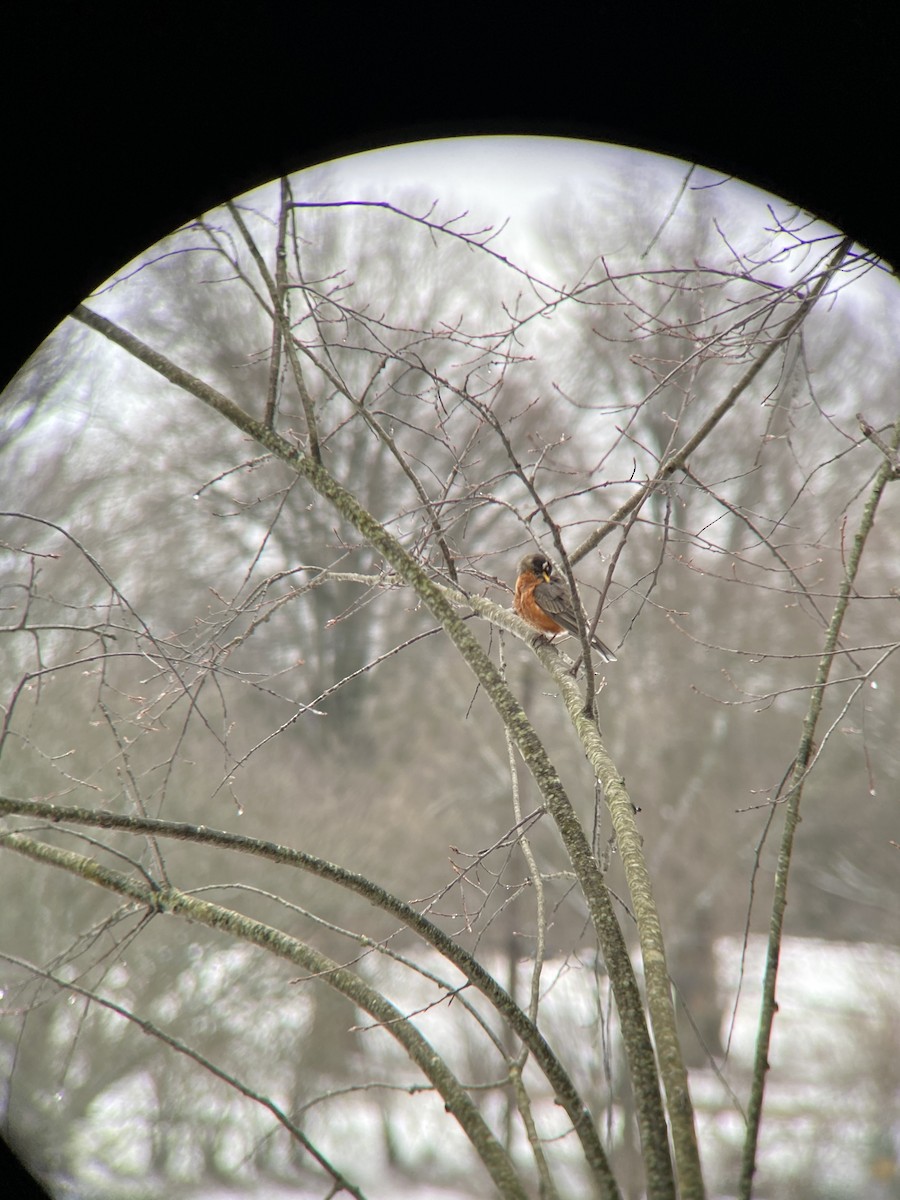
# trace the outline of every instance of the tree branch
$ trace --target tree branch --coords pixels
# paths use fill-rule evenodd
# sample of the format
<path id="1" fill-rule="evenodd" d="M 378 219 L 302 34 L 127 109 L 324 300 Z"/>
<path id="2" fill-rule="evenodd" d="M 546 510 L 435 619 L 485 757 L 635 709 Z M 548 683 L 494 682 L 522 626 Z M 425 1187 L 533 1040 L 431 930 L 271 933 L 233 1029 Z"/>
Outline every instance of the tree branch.
<path id="1" fill-rule="evenodd" d="M 574 565 L 589 553 L 611 532 L 625 521 L 633 510 L 641 507 L 649 495 L 674 473 L 686 465 L 691 455 L 705 440 L 730 410 L 775 353 L 801 326 L 841 265 L 853 242 L 853 238 L 845 237 L 840 240 L 827 265 L 806 299 L 801 302 L 795 314 L 785 325 L 778 337 L 774 338 L 725 397 L 683 446 L 666 457 L 653 477 L 636 492 L 605 522 L 584 540 L 568 557 Z"/>
<path id="2" fill-rule="evenodd" d="M 198 398 L 302 475 L 386 560 L 415 591 L 441 624 L 493 703 L 529 769 L 555 823 L 581 887 L 611 975 L 631 1069 L 651 1200 L 669 1200 L 675 1193 L 667 1133 L 652 1048 L 630 959 L 598 864 L 557 771 L 518 701 L 444 592 L 398 542 L 327 470 L 246 412 L 214 388 L 190 374 L 110 320 L 80 304 L 72 316 L 107 337 L 168 380 Z"/>
<path id="3" fill-rule="evenodd" d="M 29 971 L 38 977 L 49 981 L 60 989 L 83 997 L 122 1017 L 146 1034 L 196 1062 L 204 1069 L 247 1098 L 267 1109 L 295 1140 L 314 1158 L 339 1188 L 360 1200 L 365 1200 L 363 1193 L 341 1172 L 332 1165 L 288 1115 L 268 1097 L 251 1088 L 235 1076 L 225 1071 L 199 1052 L 154 1024 L 122 1006 L 72 981 L 59 978 L 51 971 L 10 954 L 1 953 L 3 960 Z"/>
<path id="4" fill-rule="evenodd" d="M 581 1142 L 603 1197 L 616 1200 L 620 1194 L 596 1131 L 595 1121 L 566 1071 L 538 1029 L 509 995 L 472 955 L 417 910 L 363 876 L 294 848 L 209 827 L 145 817 L 126 816 L 106 811 L 0 796 L 0 813 L 125 832 L 136 835 L 177 840 L 250 854 L 276 864 L 302 870 L 346 889 L 405 924 L 457 968 L 490 1003 L 532 1054 L 554 1091 L 557 1102 L 566 1111 Z"/>
<path id="5" fill-rule="evenodd" d="M 537 657 L 555 680 L 575 730 L 605 794 L 627 880 L 640 939 L 648 1003 L 660 1072 L 666 1091 L 676 1162 L 680 1197 L 703 1197 L 704 1188 L 686 1068 L 680 1047 L 660 919 L 642 846 L 642 839 L 634 819 L 635 808 L 626 789 L 623 777 L 604 747 L 596 720 L 585 713 L 580 693 L 565 662 L 554 647 L 534 643 L 529 630 L 528 641 Z M 518 632 L 527 628 L 515 614 L 472 596 L 470 605 L 493 621 Z M 610 967 L 610 975 L 615 988 L 615 978 Z"/>
<path id="6" fill-rule="evenodd" d="M 803 790 L 815 752 L 815 735 L 844 619 L 848 609 L 867 540 L 873 526 L 877 509 L 886 485 L 897 476 L 893 461 L 900 446 L 900 422 L 894 424 L 891 443 L 877 472 L 867 499 L 846 565 L 838 596 L 826 634 L 798 748 L 782 800 L 785 815 L 776 871 L 760 1014 L 738 1194 L 741 1200 L 750 1200 L 757 1159 L 758 1142 L 772 1028 L 777 1007 L 775 994 L 787 899 L 787 886 L 794 840 L 800 819 L 799 811 Z"/>
<path id="7" fill-rule="evenodd" d="M 60 868 L 158 912 L 178 916 L 255 945 L 308 971 L 370 1014 L 399 1043 L 440 1094 L 449 1112 L 455 1117 L 484 1164 L 502 1197 L 512 1200 L 528 1200 L 526 1192 L 509 1157 L 489 1129 L 477 1107 L 438 1053 L 401 1011 L 357 975 L 300 941 L 273 927 L 216 904 L 196 898 L 171 886 L 151 887 L 82 856 L 15 833 L 0 834 L 0 844 L 34 860 Z"/>
<path id="8" fill-rule="evenodd" d="M 269 270 L 236 205 L 228 203 L 227 207 L 241 234 L 254 260 L 271 298 L 276 321 L 280 325 L 283 346 L 290 362 L 294 380 L 303 408 L 307 426 L 308 448 L 311 459 L 316 462 L 321 462 L 321 456 L 314 405 L 305 383 L 296 351 L 289 319 L 279 294 L 279 289 Z"/>

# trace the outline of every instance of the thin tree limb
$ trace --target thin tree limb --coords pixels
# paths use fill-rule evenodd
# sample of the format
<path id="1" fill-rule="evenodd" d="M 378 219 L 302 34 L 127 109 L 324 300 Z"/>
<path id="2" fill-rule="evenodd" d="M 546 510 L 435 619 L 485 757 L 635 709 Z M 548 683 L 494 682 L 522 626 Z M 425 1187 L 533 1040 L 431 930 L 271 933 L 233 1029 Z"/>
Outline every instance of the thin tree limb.
<path id="1" fill-rule="evenodd" d="M 825 638 L 797 752 L 782 800 L 785 816 L 776 870 L 759 1022 L 738 1193 L 740 1200 L 750 1200 L 755 1171 L 766 1078 L 769 1067 L 768 1055 L 777 1003 L 775 995 L 787 899 L 787 886 L 795 837 L 800 819 L 799 810 L 805 782 L 816 753 L 815 736 L 842 627 L 854 590 L 864 551 L 884 489 L 897 475 L 894 459 L 900 446 L 900 422 L 894 424 L 891 442 L 873 481 L 845 567 L 845 572 Z"/>
<path id="2" fill-rule="evenodd" d="M 291 366 L 293 378 L 303 407 L 307 428 L 308 450 L 311 459 L 315 462 L 322 462 L 314 405 L 306 385 L 295 347 L 289 318 L 280 300 L 278 287 L 269 270 L 236 205 L 230 202 L 226 206 L 236 224 L 251 254 L 269 293 L 276 319 L 281 329 L 283 345 Z"/>
<path id="3" fill-rule="evenodd" d="M 334 1184 L 359 1200 L 365 1200 L 364 1194 L 341 1172 L 333 1166 L 283 1110 L 268 1097 L 245 1084 L 237 1077 L 225 1071 L 199 1052 L 146 1019 L 92 990 L 57 976 L 50 970 L 4 952 L 0 954 L 0 958 L 56 985 L 60 990 L 79 995 L 122 1017 L 148 1035 L 188 1058 L 241 1094 L 268 1110 L 275 1118 L 333 1180 Z"/>
<path id="4" fill-rule="evenodd" d="M 853 243 L 853 238 L 845 237 L 840 240 L 827 265 L 809 294 L 776 338 L 771 341 L 709 416 L 681 448 L 666 456 L 653 477 L 636 492 L 605 522 L 592 533 L 568 556 L 573 565 L 589 553 L 613 530 L 622 524 L 634 509 L 642 506 L 647 497 L 673 474 L 687 464 L 691 454 L 696 450 L 734 406 L 737 401 L 771 358 L 802 324 L 840 267 Z"/>

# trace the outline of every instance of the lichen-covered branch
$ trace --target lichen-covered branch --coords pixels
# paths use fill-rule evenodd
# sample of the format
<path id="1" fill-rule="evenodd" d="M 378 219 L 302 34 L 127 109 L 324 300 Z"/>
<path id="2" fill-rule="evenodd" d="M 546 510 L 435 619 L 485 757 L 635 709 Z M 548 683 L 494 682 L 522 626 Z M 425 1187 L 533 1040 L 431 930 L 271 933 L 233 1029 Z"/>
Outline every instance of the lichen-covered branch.
<path id="1" fill-rule="evenodd" d="M 501 1196 L 513 1200 L 527 1200 L 526 1192 L 508 1155 L 489 1129 L 474 1102 L 441 1057 L 402 1012 L 356 974 L 283 931 L 206 900 L 201 900 L 169 885 L 153 889 L 148 884 L 105 867 L 93 859 L 49 845 L 20 833 L 0 834 L 0 844 L 39 862 L 60 868 L 161 913 L 168 913 L 229 934 L 289 961 L 326 983 L 372 1016 L 399 1043 L 440 1094 L 446 1106 L 464 1130 L 492 1178 Z"/>
<path id="2" fill-rule="evenodd" d="M 538 658 L 555 680 L 571 720 L 598 781 L 603 787 L 628 885 L 639 933 L 648 1005 L 661 1076 L 666 1094 L 674 1146 L 679 1193 L 683 1198 L 704 1196 L 704 1188 L 687 1073 L 679 1042 L 661 924 L 634 814 L 635 810 L 621 774 L 603 744 L 597 722 L 586 713 L 581 692 L 556 648 L 539 642 L 533 648 Z M 527 629 L 515 614 L 472 596 L 471 606 L 493 621 L 520 633 Z M 534 640 L 528 630 L 528 641 Z"/>
<path id="3" fill-rule="evenodd" d="M 531 1053 L 554 1091 L 556 1101 L 569 1116 L 604 1200 L 617 1200 L 619 1192 L 596 1128 L 596 1124 L 570 1077 L 539 1030 L 501 985 L 456 941 L 416 909 L 362 875 L 295 848 L 205 826 L 141 816 L 131 816 L 101 810 L 0 796 L 0 814 L 25 816 L 32 819 L 90 827 L 189 842 L 254 855 L 280 866 L 302 870 L 354 893 L 406 925 L 458 969 L 482 993 Z"/>

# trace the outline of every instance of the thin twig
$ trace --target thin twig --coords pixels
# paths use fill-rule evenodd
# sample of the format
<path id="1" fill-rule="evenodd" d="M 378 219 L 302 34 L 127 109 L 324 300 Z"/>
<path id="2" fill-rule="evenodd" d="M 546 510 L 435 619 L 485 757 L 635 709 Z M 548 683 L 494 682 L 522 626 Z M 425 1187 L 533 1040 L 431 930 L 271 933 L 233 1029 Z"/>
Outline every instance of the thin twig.
<path id="1" fill-rule="evenodd" d="M 52 971 L 7 953 L 0 952 L 0 958 L 53 984 L 60 989 L 83 997 L 125 1019 L 146 1034 L 195 1062 L 201 1067 L 239 1093 L 267 1110 L 331 1177 L 335 1184 L 359 1200 L 365 1200 L 364 1194 L 340 1171 L 332 1165 L 303 1132 L 277 1104 L 213 1062 L 194 1048 L 169 1034 L 155 1024 L 93 990 L 56 976 Z"/>
<path id="2" fill-rule="evenodd" d="M 682 447 L 665 458 L 654 475 L 607 520 L 585 539 L 569 556 L 572 563 L 576 563 L 593 549 L 611 532 L 622 524 L 634 509 L 642 506 L 647 497 L 667 479 L 686 464 L 691 456 L 732 408 L 769 360 L 801 325 L 842 264 L 853 243 L 853 238 L 843 237 L 837 245 L 826 268 L 819 277 L 811 291 L 777 337 L 772 340 L 720 403 Z"/>

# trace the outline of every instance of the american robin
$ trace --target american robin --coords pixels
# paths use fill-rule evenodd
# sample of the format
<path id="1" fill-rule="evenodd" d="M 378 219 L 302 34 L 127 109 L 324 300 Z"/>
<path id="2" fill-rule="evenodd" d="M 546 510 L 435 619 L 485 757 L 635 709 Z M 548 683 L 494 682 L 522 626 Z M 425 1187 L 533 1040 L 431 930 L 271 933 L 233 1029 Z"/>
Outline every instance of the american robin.
<path id="1" fill-rule="evenodd" d="M 567 633 L 578 638 L 578 625 L 572 598 L 568 587 L 554 572 L 552 563 L 542 554 L 533 553 L 525 556 L 519 563 L 513 605 L 517 614 L 531 626 L 542 633 L 552 635 Z M 616 655 L 596 636 L 590 640 L 605 662 L 616 662 Z"/>

